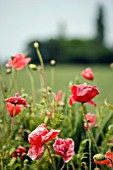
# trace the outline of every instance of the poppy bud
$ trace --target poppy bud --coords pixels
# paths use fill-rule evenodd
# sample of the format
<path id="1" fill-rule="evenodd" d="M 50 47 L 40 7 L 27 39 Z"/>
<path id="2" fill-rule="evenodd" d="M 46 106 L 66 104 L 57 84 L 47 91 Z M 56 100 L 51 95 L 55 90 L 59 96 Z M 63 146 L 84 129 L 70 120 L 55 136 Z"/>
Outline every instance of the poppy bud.
<path id="1" fill-rule="evenodd" d="M 29 68 L 33 70 L 37 70 L 37 66 L 34 64 L 29 64 Z"/>
<path id="2" fill-rule="evenodd" d="M 96 161 L 101 161 L 106 159 L 104 155 L 102 154 L 97 154 L 93 156 L 93 159 L 98 160 Z"/>
<path id="3" fill-rule="evenodd" d="M 34 45 L 35 48 L 38 48 L 39 46 L 38 42 L 35 42 Z"/>
<path id="4" fill-rule="evenodd" d="M 55 60 L 51 60 L 50 62 L 51 66 L 55 66 L 56 62 Z"/>

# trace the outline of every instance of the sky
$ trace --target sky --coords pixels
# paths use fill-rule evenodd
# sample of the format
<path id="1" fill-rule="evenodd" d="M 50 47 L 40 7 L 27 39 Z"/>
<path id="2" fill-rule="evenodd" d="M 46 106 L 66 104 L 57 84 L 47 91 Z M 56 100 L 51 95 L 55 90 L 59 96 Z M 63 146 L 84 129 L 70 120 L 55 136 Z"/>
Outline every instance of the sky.
<path id="1" fill-rule="evenodd" d="M 98 5 L 103 5 L 104 9 L 105 17 L 105 37 L 106 43 L 109 47 L 113 45 L 113 0 L 0 0 L 0 61 L 4 61 L 10 58 L 11 55 L 21 52 L 26 48 L 27 43 L 35 39 L 43 40 L 46 39 L 57 37 L 59 33 L 59 28 L 64 25 L 65 30 L 64 30 L 67 37 L 76 38 L 91 38 L 95 36 L 96 32 L 95 24 L 97 16 Z"/>

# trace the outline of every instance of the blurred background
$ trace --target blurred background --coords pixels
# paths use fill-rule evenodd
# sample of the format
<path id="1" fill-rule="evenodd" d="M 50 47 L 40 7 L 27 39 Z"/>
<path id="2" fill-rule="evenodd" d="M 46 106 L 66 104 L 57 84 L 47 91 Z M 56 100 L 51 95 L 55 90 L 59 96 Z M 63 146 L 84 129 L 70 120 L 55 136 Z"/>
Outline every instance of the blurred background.
<path id="1" fill-rule="evenodd" d="M 51 59 L 55 59 L 59 63 L 98 63 L 100 64 L 105 63 L 107 64 L 113 62 L 113 0 L 68 0 L 70 1 L 62 0 L 10 0 L 0 0 L 0 62 L 2 63 L 7 61 L 13 54 L 23 52 L 28 54 L 32 59 L 32 63 L 37 63 L 38 59 L 33 44 L 36 41 L 38 41 L 40 46 L 40 50 L 43 56 L 45 64 L 46 63 L 50 62 Z"/>

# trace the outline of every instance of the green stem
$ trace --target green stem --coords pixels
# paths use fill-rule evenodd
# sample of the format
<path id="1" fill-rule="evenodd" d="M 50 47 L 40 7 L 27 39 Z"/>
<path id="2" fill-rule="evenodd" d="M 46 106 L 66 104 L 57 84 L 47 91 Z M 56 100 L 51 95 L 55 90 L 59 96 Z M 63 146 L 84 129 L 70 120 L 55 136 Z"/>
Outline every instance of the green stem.
<path id="1" fill-rule="evenodd" d="M 54 67 L 51 67 L 51 86 L 53 89 L 54 85 Z"/>
<path id="2" fill-rule="evenodd" d="M 62 167 L 61 166 L 60 170 L 64 170 L 63 169 L 65 166 L 65 162 Z"/>
<path id="3" fill-rule="evenodd" d="M 92 160 L 91 155 L 92 157 L 91 152 L 91 139 L 89 137 L 89 170 L 92 170 Z"/>
<path id="4" fill-rule="evenodd" d="M 11 90 L 14 89 L 15 77 L 15 70 L 13 66 L 12 67 L 12 83 L 8 92 L 7 91 L 7 95 L 10 94 Z"/>
<path id="5" fill-rule="evenodd" d="M 39 58 L 40 64 L 43 70 L 44 70 L 44 66 L 43 59 L 38 47 L 36 49 L 37 54 Z"/>
<path id="6" fill-rule="evenodd" d="M 56 170 L 55 166 L 54 165 L 54 164 L 50 151 L 49 147 L 45 144 L 44 144 L 48 151 L 51 161 L 52 165 L 54 170 Z"/>
<path id="7" fill-rule="evenodd" d="M 32 75 L 30 71 L 30 69 L 29 71 L 27 67 L 27 73 L 29 77 L 31 85 L 31 87 L 33 98 L 34 104 L 36 99 L 35 98 L 35 91 L 34 80 Z"/>
<path id="8" fill-rule="evenodd" d="M 99 154 L 99 150 L 95 140 L 92 133 L 87 120 L 85 114 L 86 116 L 86 112 L 83 104 L 82 102 L 82 107 L 83 113 L 82 111 L 84 120 L 86 122 L 88 129 L 88 134 L 91 140 L 94 144 L 97 151 Z"/>

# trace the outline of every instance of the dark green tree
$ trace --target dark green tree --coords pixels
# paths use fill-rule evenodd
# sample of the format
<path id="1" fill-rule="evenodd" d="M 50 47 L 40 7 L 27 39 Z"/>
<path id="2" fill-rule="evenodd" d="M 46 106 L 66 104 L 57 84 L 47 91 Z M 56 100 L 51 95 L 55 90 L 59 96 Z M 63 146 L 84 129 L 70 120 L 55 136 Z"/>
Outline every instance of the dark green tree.
<path id="1" fill-rule="evenodd" d="M 104 41 L 105 32 L 104 19 L 104 10 L 103 6 L 99 6 L 98 14 L 97 19 L 97 40 L 99 43 L 103 43 Z"/>

